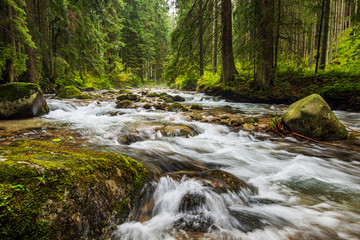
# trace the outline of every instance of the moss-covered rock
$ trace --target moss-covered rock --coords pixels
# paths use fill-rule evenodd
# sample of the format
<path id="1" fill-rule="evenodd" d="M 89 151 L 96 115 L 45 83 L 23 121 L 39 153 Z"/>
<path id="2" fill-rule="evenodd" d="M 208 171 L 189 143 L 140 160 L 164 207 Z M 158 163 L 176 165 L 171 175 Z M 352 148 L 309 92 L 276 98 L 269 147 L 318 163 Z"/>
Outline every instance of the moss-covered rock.
<path id="1" fill-rule="evenodd" d="M 203 110 L 203 107 L 200 105 L 196 104 L 192 104 L 191 107 L 192 110 Z"/>
<path id="2" fill-rule="evenodd" d="M 83 93 L 77 88 L 74 86 L 66 86 L 64 89 L 57 94 L 57 97 L 62 98 L 68 99 L 70 98 L 85 99 L 89 99 L 92 97 L 88 95 Z"/>
<path id="3" fill-rule="evenodd" d="M 349 136 L 344 126 L 337 118 L 329 106 L 321 96 L 316 94 L 313 94 L 296 102 L 289 106 L 289 108 L 284 112 L 282 116 L 282 120 L 291 130 L 295 132 L 311 138 L 322 139 L 345 139 Z"/>
<path id="4" fill-rule="evenodd" d="M 104 239 L 108 237 L 116 226 L 124 221 L 129 213 L 135 196 L 149 178 L 149 171 L 133 159 L 115 154 L 96 152 L 49 143 L 34 141 L 14 142 L 9 146 L 0 145 L 0 239 Z"/>
<path id="5" fill-rule="evenodd" d="M 178 95 L 175 95 L 173 98 L 174 101 L 179 102 L 184 102 L 185 100 L 186 99 Z"/>
<path id="6" fill-rule="evenodd" d="M 173 105 L 172 103 L 168 109 L 170 111 L 180 111 L 185 112 L 190 110 L 181 104 L 177 102 L 174 102 Z"/>
<path id="7" fill-rule="evenodd" d="M 12 83 L 0 85 L 0 119 L 10 119 L 32 117 L 40 116 L 45 114 L 49 112 L 49 108 L 43 95 L 38 84 L 17 82 L 18 83 Z"/>
<path id="8" fill-rule="evenodd" d="M 121 89 L 117 92 L 120 94 L 126 94 L 130 93 L 130 90 L 126 89 Z"/>
<path id="9" fill-rule="evenodd" d="M 122 101 L 126 100 L 135 101 L 140 101 L 140 97 L 137 95 L 130 93 L 126 94 L 123 94 L 117 97 L 117 100 Z"/>
<path id="10" fill-rule="evenodd" d="M 137 108 L 137 105 L 132 102 L 133 101 L 128 100 L 125 100 L 121 101 L 117 101 L 116 104 L 117 104 L 115 108 Z"/>
<path id="11" fill-rule="evenodd" d="M 158 93 L 152 92 L 148 94 L 147 93 L 147 97 L 158 97 L 162 96 Z"/>

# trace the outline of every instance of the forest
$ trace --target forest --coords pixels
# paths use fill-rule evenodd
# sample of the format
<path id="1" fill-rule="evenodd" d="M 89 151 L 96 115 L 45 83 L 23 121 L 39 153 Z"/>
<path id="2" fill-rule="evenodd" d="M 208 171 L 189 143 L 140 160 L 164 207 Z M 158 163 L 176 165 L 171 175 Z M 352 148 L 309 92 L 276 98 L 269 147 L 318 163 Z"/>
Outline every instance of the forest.
<path id="1" fill-rule="evenodd" d="M 360 105 L 359 52 L 358 22 L 360 15 L 359 1 L 355 0 L 220 0 L 173 0 L 133 0 L 5 0 L 0 3 L 0 83 L 17 82 L 39 83 L 44 92 L 59 92 L 64 86 L 73 85 L 84 89 L 93 87 L 97 89 L 137 86 L 165 85 L 185 90 L 198 90 L 235 99 L 245 99 L 249 101 L 269 101 L 289 103 L 316 91 L 337 107 L 347 110 L 358 110 Z"/>

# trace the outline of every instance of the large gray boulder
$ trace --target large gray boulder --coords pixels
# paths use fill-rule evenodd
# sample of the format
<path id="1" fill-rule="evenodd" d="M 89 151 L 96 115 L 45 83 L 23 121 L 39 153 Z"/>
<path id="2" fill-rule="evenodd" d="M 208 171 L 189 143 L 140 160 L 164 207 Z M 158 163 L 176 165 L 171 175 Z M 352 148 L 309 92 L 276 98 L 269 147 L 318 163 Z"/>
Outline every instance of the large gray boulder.
<path id="1" fill-rule="evenodd" d="M 282 116 L 282 120 L 291 130 L 295 132 L 311 138 L 320 139 L 347 139 L 348 134 L 344 126 L 337 118 L 329 106 L 321 96 L 317 94 L 313 94 L 294 103 L 284 112 Z"/>
<path id="2" fill-rule="evenodd" d="M 42 92 L 37 84 L 30 83 L 16 82 L 17 83 L 12 83 L 0 85 L 0 119 L 12 119 L 34 117 L 40 116 L 45 114 L 49 112 L 49 108 L 43 95 Z"/>

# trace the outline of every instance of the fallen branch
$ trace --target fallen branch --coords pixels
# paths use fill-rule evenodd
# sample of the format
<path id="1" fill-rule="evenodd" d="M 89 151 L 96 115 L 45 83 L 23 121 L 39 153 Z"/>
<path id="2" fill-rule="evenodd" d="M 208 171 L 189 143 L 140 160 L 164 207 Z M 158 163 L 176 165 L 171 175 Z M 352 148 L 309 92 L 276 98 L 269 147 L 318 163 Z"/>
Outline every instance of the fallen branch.
<path id="1" fill-rule="evenodd" d="M 344 146 L 331 143 L 327 142 L 325 142 L 313 139 L 302 135 L 295 132 L 292 132 L 294 135 L 307 140 L 323 144 L 337 147 L 351 150 L 360 151 L 360 149 L 353 148 Z"/>
<path id="2" fill-rule="evenodd" d="M 354 130 L 354 129 L 349 127 L 345 125 L 344 124 L 345 127 L 357 133 L 360 133 L 360 131 Z"/>
<path id="3" fill-rule="evenodd" d="M 284 138 L 285 137 L 295 137 L 299 139 L 300 140 L 306 140 L 331 146 L 352 150 L 360 152 L 360 149 L 353 148 L 327 142 L 316 140 L 297 133 L 289 129 L 278 117 L 274 117 L 272 121 L 268 123 L 265 129 L 266 132 L 272 132 L 277 134 Z M 350 129 L 356 132 L 359 132 L 352 129 Z"/>

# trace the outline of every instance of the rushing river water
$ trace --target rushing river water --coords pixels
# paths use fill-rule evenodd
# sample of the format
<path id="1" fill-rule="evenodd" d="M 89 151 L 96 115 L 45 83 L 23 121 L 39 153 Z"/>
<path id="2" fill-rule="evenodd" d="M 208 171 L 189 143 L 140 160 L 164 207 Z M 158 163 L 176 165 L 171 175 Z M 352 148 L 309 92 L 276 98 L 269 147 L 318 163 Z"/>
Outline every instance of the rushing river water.
<path id="1" fill-rule="evenodd" d="M 143 191 L 143 200 L 138 207 L 151 206 L 147 216 L 141 218 L 135 214 L 125 223 L 119 226 L 112 239 L 155 239 L 347 239 L 360 239 L 360 152 L 300 141 L 292 138 L 283 139 L 258 132 L 233 131 L 226 126 L 189 120 L 180 113 L 139 109 L 115 109 L 114 101 L 95 102 L 65 101 L 49 99 L 50 113 L 40 120 L 58 129 L 70 129 L 89 146 L 129 155 L 140 161 L 157 173 L 156 181 L 149 183 Z M 184 170 L 201 171 L 217 168 L 232 174 L 258 189 L 256 193 L 247 188 L 237 191 L 218 192 L 197 179 L 184 177 L 177 180 L 160 174 L 167 172 Z M 185 104 L 197 103 L 207 108 L 230 106 L 252 116 L 263 115 L 267 112 L 281 114 L 284 106 L 274 106 L 263 104 L 231 103 L 201 94 L 179 94 L 186 99 Z M 174 135 L 168 136 L 146 125 L 164 123 L 179 124 L 191 127 L 198 135 L 187 137 Z M 360 114 L 335 111 L 336 114 L 343 123 L 355 129 L 360 130 Z M 130 134 L 135 129 L 139 137 L 125 144 L 121 136 Z M 181 208 L 185 196 L 193 197 L 193 206 L 186 209 Z"/>

